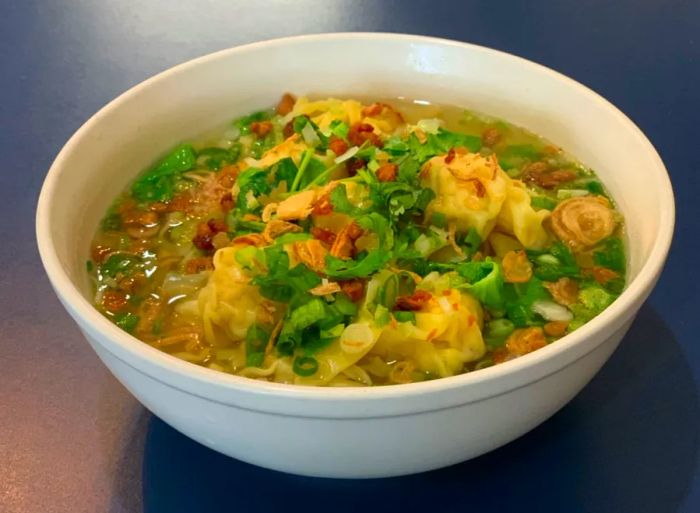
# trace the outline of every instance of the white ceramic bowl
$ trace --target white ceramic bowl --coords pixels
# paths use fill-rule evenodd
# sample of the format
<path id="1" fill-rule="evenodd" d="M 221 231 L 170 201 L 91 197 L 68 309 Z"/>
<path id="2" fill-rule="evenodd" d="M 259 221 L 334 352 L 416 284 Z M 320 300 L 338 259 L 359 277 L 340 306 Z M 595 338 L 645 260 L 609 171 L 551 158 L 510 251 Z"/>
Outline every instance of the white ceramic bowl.
<path id="1" fill-rule="evenodd" d="M 626 116 L 591 90 L 549 69 L 514 56 L 469 44 L 415 36 L 380 34 L 328 34 L 274 40 L 221 51 L 172 68 L 140 84 L 107 105 L 84 124 L 66 144 L 51 167 L 42 190 L 37 210 L 37 237 L 43 263 L 58 296 L 109 370 L 151 411 L 178 430 L 214 450 L 257 465 L 298 474 L 337 477 L 372 477 L 408 474 L 457 463 L 499 447 L 530 430 L 560 409 L 589 381 L 613 352 L 658 278 L 669 248 L 674 224 L 674 196 L 664 165 L 648 140 Z M 136 174 L 175 143 L 254 109 L 272 105 L 284 91 L 351 96 L 406 97 L 469 107 L 522 125 L 564 147 L 597 172 L 612 193 L 626 219 L 629 244 L 629 286 L 614 304 L 585 326 L 560 341 L 514 361 L 469 374 L 422 383 L 371 388 L 315 388 L 263 383 L 210 370 L 181 361 L 141 342 L 117 328 L 92 307 L 85 265 L 91 238 L 108 205 Z"/>

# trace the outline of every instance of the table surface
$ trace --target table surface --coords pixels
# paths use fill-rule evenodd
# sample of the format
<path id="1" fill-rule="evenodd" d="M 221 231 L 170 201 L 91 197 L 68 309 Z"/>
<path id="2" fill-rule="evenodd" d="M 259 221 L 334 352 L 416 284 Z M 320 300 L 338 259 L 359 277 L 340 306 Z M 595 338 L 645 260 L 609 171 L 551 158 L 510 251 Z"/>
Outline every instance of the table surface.
<path id="1" fill-rule="evenodd" d="M 699 404 L 700 360 L 697 278 L 698 233 L 700 152 L 697 143 L 700 81 L 700 3 L 663 0 L 602 0 L 546 2 L 448 1 L 232 1 L 180 2 L 123 0 L 43 2 L 4 2 L 0 22 L 0 206 L 0 483 L 0 512 L 172 512 L 227 511 L 266 512 L 298 503 L 317 510 L 445 511 L 700 512 Z M 470 462 L 426 474 L 382 480 L 350 481 L 301 478 L 256 468 L 215 453 L 182 436 L 141 407 L 103 367 L 57 301 L 42 270 L 35 245 L 33 223 L 36 197 L 51 161 L 69 136 L 98 108 L 134 84 L 170 66 L 208 52 L 248 42 L 286 35 L 334 31 L 386 31 L 426 34 L 467 41 L 507 51 L 554 68 L 593 88 L 625 111 L 648 135 L 668 166 L 676 191 L 678 218 L 674 243 L 663 278 L 615 355 L 586 389 L 550 420 L 517 441 Z"/>

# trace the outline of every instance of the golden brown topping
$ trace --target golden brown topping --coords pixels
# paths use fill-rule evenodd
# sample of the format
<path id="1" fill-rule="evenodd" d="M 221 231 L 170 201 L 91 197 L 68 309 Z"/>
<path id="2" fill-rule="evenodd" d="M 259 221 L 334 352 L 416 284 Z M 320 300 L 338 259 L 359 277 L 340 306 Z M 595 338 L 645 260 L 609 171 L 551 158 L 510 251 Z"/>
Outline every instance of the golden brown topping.
<path id="1" fill-rule="evenodd" d="M 231 192 L 225 193 L 222 197 L 220 201 L 221 209 L 225 214 L 234 208 L 235 204 Z"/>
<path id="2" fill-rule="evenodd" d="M 568 322 L 564 321 L 553 321 L 546 323 L 543 327 L 544 332 L 547 336 L 556 337 L 561 337 L 565 333 L 568 326 Z"/>
<path id="3" fill-rule="evenodd" d="M 604 285 L 610 281 L 619 278 L 619 274 L 613 270 L 603 267 L 596 266 L 591 269 L 591 272 L 594 278 L 599 284 Z"/>
<path id="4" fill-rule="evenodd" d="M 554 282 L 544 282 L 544 285 L 548 290 L 556 302 L 565 306 L 570 306 L 576 303 L 579 289 L 577 282 L 567 277 L 563 277 Z"/>
<path id="5" fill-rule="evenodd" d="M 388 182 L 395 181 L 398 173 L 398 166 L 393 163 L 388 163 L 379 167 L 376 172 L 377 179 L 381 182 Z"/>
<path id="6" fill-rule="evenodd" d="M 123 310 L 128 304 L 126 295 L 121 292 L 112 290 L 108 290 L 103 293 L 101 302 L 104 309 L 114 313 Z"/>
<path id="7" fill-rule="evenodd" d="M 510 251 L 505 254 L 502 263 L 505 281 L 511 283 L 524 283 L 530 280 L 533 274 L 532 266 L 525 252 L 521 250 L 516 251 Z"/>
<path id="8" fill-rule="evenodd" d="M 366 167 L 366 161 L 362 159 L 352 158 L 346 162 L 346 170 L 349 176 L 351 177 L 356 175 L 358 170 Z"/>
<path id="9" fill-rule="evenodd" d="M 312 214 L 317 216 L 321 216 L 330 214 L 333 210 L 333 206 L 330 200 L 330 192 L 321 195 L 316 201 L 312 210 Z"/>
<path id="10" fill-rule="evenodd" d="M 605 198 L 598 196 L 586 196 L 568 199 L 560 203 L 553 211 L 551 217 L 551 226 L 556 236 L 574 250 L 581 250 L 594 245 L 612 234 L 616 224 L 613 212 Z"/>
<path id="11" fill-rule="evenodd" d="M 213 233 L 226 232 L 228 229 L 227 225 L 224 220 L 220 219 L 210 219 L 206 222 L 208 226 Z"/>
<path id="12" fill-rule="evenodd" d="M 355 123 L 349 128 L 348 139 L 353 146 L 361 146 L 366 141 L 377 147 L 382 147 L 382 142 L 377 134 L 374 133 L 374 128 L 371 124 L 365 123 Z"/>
<path id="13" fill-rule="evenodd" d="M 220 185 L 226 189 L 230 189 L 235 184 L 236 180 L 239 170 L 238 165 L 233 164 L 220 169 L 217 175 L 217 180 Z"/>
<path id="14" fill-rule="evenodd" d="M 341 291 L 341 288 L 339 284 L 335 282 L 327 282 L 329 283 L 322 284 L 309 290 L 309 292 L 313 295 L 319 296 L 323 296 L 333 294 Z"/>
<path id="15" fill-rule="evenodd" d="M 285 93 L 280 100 L 276 108 L 276 113 L 282 116 L 284 116 L 290 112 L 291 112 L 293 108 L 296 101 L 295 97 L 289 93 Z"/>
<path id="16" fill-rule="evenodd" d="M 429 292 L 418 288 L 411 296 L 399 296 L 396 301 L 395 308 L 396 310 L 407 311 L 419 311 L 429 302 L 432 296 Z"/>
<path id="17" fill-rule="evenodd" d="M 287 233 L 298 232 L 302 231 L 302 228 L 295 224 L 275 218 L 267 223 L 262 233 L 263 238 L 270 244 L 272 244 L 275 238 Z"/>
<path id="18" fill-rule="evenodd" d="M 310 215 L 313 209 L 314 203 L 316 199 L 316 192 L 312 190 L 308 190 L 292 195 L 277 205 L 277 218 L 284 220 L 291 220 L 304 219 Z"/>
<path id="19" fill-rule="evenodd" d="M 293 252 L 297 259 L 311 269 L 318 272 L 322 272 L 325 268 L 325 258 L 327 251 L 319 241 L 315 239 L 308 240 L 294 242 L 292 246 Z"/>
<path id="20" fill-rule="evenodd" d="M 369 117 L 377 119 L 381 119 L 390 124 L 390 126 L 398 126 L 405 122 L 403 116 L 391 106 L 387 104 L 379 102 L 377 102 L 366 106 L 361 110 L 362 117 Z"/>
<path id="21" fill-rule="evenodd" d="M 482 141 L 485 146 L 492 147 L 496 145 L 501 139 L 501 134 L 499 130 L 494 127 L 486 129 L 482 135 Z"/>
<path id="22" fill-rule="evenodd" d="M 259 138 L 265 137 L 272 129 L 274 127 L 270 121 L 265 121 L 257 122 L 251 122 L 250 128 L 251 132 L 255 134 Z"/>
<path id="23" fill-rule="evenodd" d="M 576 179 L 577 175 L 573 170 L 561 169 L 551 169 L 549 165 L 544 162 L 539 161 L 529 164 L 524 168 L 522 180 L 528 183 L 533 183 L 545 189 L 552 189 L 562 184 Z"/>
<path id="24" fill-rule="evenodd" d="M 333 244 L 330 250 L 330 254 L 335 257 L 345 259 L 352 258 L 355 253 L 355 249 L 354 242 L 363 234 L 363 230 L 353 221 L 345 226 L 337 235 Z"/>
<path id="25" fill-rule="evenodd" d="M 213 263 L 213 259 L 210 257 L 202 257 L 198 258 L 194 258 L 189 260 L 185 263 L 185 274 L 195 274 L 203 271 L 210 270 L 214 269 Z"/>
<path id="26" fill-rule="evenodd" d="M 195 202 L 190 191 L 189 190 L 174 195 L 174 196 L 167 205 L 167 212 L 178 212 L 191 213 L 195 205 Z"/>
<path id="27" fill-rule="evenodd" d="M 263 247 L 267 245 L 265 238 L 260 234 L 252 233 L 250 234 L 242 235 L 234 238 L 231 242 L 230 246 L 231 245 L 241 244 L 254 246 L 257 247 Z"/>
<path id="28" fill-rule="evenodd" d="M 217 233 L 225 233 L 227 230 L 227 225 L 223 220 L 217 219 L 210 219 L 205 223 L 199 223 L 197 227 L 196 233 L 193 239 L 193 244 L 198 248 L 206 251 L 214 249 L 213 238 Z"/>
<path id="29" fill-rule="evenodd" d="M 128 294 L 132 294 L 140 286 L 145 283 L 146 279 L 145 275 L 142 273 L 136 273 L 133 275 L 124 277 L 119 280 L 117 285 L 119 289 Z"/>
<path id="30" fill-rule="evenodd" d="M 310 232 L 313 237 L 326 244 L 330 246 L 332 245 L 336 238 L 336 234 L 330 230 L 314 226 L 312 227 Z"/>
<path id="31" fill-rule="evenodd" d="M 370 117 L 380 115 L 386 105 L 384 104 L 376 102 L 372 104 L 364 107 L 361 112 L 363 117 Z"/>
<path id="32" fill-rule="evenodd" d="M 294 120 L 291 120 L 284 126 L 283 131 L 283 135 L 285 138 L 289 138 L 295 135 L 294 128 Z"/>
<path id="33" fill-rule="evenodd" d="M 517 329 L 507 338 L 506 347 L 510 354 L 517 356 L 522 356 L 529 353 L 546 346 L 547 344 L 542 328 L 538 327 L 529 327 L 531 328 Z"/>
<path id="34" fill-rule="evenodd" d="M 328 145 L 330 150 L 334 152 L 337 157 L 345 153 L 348 149 L 348 144 L 342 139 L 336 136 L 332 136 L 329 141 Z"/>
<path id="35" fill-rule="evenodd" d="M 349 297 L 351 301 L 356 302 L 362 299 L 364 295 L 365 284 L 364 280 L 359 279 L 355 278 L 356 279 L 346 280 L 340 282 L 341 290 Z"/>

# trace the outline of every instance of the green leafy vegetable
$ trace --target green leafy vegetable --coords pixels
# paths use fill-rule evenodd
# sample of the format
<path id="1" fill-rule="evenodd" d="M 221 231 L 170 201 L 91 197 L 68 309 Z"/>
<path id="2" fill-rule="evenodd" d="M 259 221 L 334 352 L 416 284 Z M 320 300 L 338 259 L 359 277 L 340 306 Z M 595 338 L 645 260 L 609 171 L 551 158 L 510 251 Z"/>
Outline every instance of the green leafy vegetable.
<path id="1" fill-rule="evenodd" d="M 555 281 L 562 277 L 580 277 L 580 269 L 572 252 L 564 243 L 557 241 L 551 247 L 547 253 L 528 251 L 528 254 L 533 262 L 534 266 L 534 273 L 537 278 L 547 281 Z"/>
<path id="2" fill-rule="evenodd" d="M 594 260 L 597 265 L 611 269 L 616 272 L 624 274 L 626 267 L 626 261 L 623 243 L 619 237 L 610 237 L 604 241 L 600 250 L 594 252 Z"/>
<path id="3" fill-rule="evenodd" d="M 541 281 L 538 278 L 534 277 L 527 282 L 522 284 L 506 284 L 504 288 L 505 309 L 507 318 L 512 321 L 516 327 L 522 327 L 542 324 L 542 322 L 532 310 L 532 306 L 537 300 L 550 299 L 550 295 L 544 287 Z"/>
<path id="4" fill-rule="evenodd" d="M 499 164 L 502 168 L 507 171 L 513 168 L 520 168 L 527 162 L 537 161 L 542 157 L 541 152 L 531 144 L 522 144 L 520 145 L 510 145 L 497 152 Z"/>
<path id="5" fill-rule="evenodd" d="M 140 260 L 139 258 L 128 254 L 117 253 L 109 256 L 107 260 L 99 266 L 100 274 L 113 278 L 120 274 L 127 274 L 133 270 L 136 265 Z"/>
<path id="6" fill-rule="evenodd" d="M 531 199 L 531 203 L 532 207 L 539 209 L 554 210 L 557 205 L 557 201 L 548 197 L 544 196 L 533 196 Z"/>
<path id="7" fill-rule="evenodd" d="M 349 131 L 349 126 L 340 120 L 336 119 L 331 122 L 329 126 L 330 132 L 342 139 L 346 139 L 348 135 Z"/>
<path id="8" fill-rule="evenodd" d="M 504 298 L 503 296 L 504 280 L 500 265 L 492 260 L 488 259 L 482 262 L 467 262 L 459 265 L 456 269 L 458 275 L 465 279 L 466 283 L 458 287 L 466 290 L 477 298 L 481 303 L 490 308 L 499 309 L 503 307 Z"/>
<path id="9" fill-rule="evenodd" d="M 507 319 L 495 319 L 489 322 L 488 322 L 485 329 L 484 340 L 486 344 L 489 348 L 494 348 L 502 346 L 510 335 L 515 329 L 514 323 Z"/>
<path id="10" fill-rule="evenodd" d="M 271 173 L 274 176 L 273 183 L 276 187 L 281 182 L 287 182 L 287 190 L 291 190 L 292 185 L 298 171 L 297 167 L 294 162 L 289 156 L 277 162 L 272 168 Z"/>
<path id="11" fill-rule="evenodd" d="M 139 316 L 130 312 L 126 312 L 124 313 L 119 313 L 114 316 L 114 320 L 115 324 L 125 331 L 131 333 L 135 328 L 140 320 Z"/>
<path id="12" fill-rule="evenodd" d="M 140 201 L 148 202 L 159 201 L 168 201 L 173 197 L 175 180 L 178 175 L 193 168 L 196 163 L 196 154 L 192 146 L 188 144 L 183 144 L 177 147 L 155 166 L 135 181 L 131 188 L 131 193 L 134 198 Z"/>
<path id="13" fill-rule="evenodd" d="M 440 128 L 437 134 L 427 134 L 427 140 L 422 144 L 415 134 L 411 134 L 407 141 L 410 152 L 413 156 L 421 165 L 431 157 L 447 153 L 450 149 L 461 147 L 465 148 L 472 152 L 479 151 L 482 144 L 480 136 L 469 135 L 453 132 Z"/>
<path id="14" fill-rule="evenodd" d="M 270 337 L 270 332 L 258 323 L 255 323 L 248 328 L 245 341 L 246 345 L 246 366 L 259 367 L 263 364 L 265 353 L 265 349 Z"/>
<path id="15" fill-rule="evenodd" d="M 251 133 L 250 126 L 253 122 L 258 122 L 265 121 L 270 119 L 272 115 L 272 110 L 263 110 L 261 111 L 254 112 L 246 116 L 236 119 L 233 123 L 234 126 L 240 129 L 241 134 L 247 134 Z"/>
<path id="16" fill-rule="evenodd" d="M 230 164 L 234 163 L 239 159 L 242 149 L 240 144 L 237 143 L 232 145 L 229 149 L 214 147 L 205 148 L 199 151 L 197 158 L 199 160 L 203 160 L 205 166 L 211 170 L 218 170 L 225 164 Z"/>
<path id="17" fill-rule="evenodd" d="M 268 172 L 258 168 L 250 167 L 243 171 L 238 177 L 237 183 L 239 187 L 239 191 L 236 203 L 236 210 L 241 213 L 251 212 L 259 209 L 260 205 L 254 199 L 258 195 L 270 193 L 271 187 L 268 181 Z M 251 193 L 253 197 L 252 202 L 250 197 Z"/>
<path id="18" fill-rule="evenodd" d="M 399 322 L 410 322 L 415 324 L 416 320 L 415 313 L 410 311 L 397 311 L 393 313 L 395 319 Z"/>

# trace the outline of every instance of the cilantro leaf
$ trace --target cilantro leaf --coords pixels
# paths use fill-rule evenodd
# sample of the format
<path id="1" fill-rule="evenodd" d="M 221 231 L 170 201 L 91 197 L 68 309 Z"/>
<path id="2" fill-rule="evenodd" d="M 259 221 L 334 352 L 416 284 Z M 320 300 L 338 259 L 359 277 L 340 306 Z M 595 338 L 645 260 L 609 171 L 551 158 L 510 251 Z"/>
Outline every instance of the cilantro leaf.
<path id="1" fill-rule="evenodd" d="M 131 188 L 131 194 L 137 200 L 146 202 L 161 201 L 168 201 L 173 197 L 175 180 L 178 175 L 193 168 L 196 163 L 196 152 L 190 144 L 183 144 L 178 146 L 157 164 L 134 182 Z"/>

